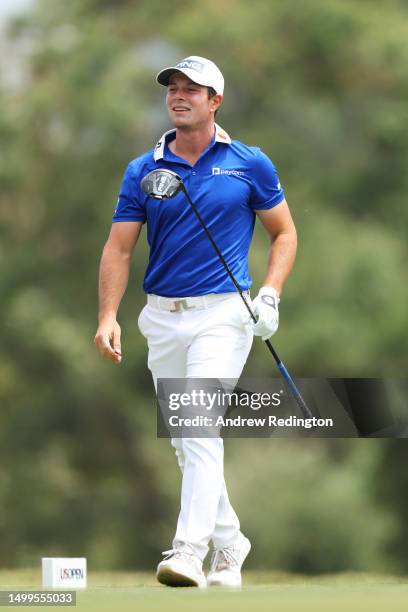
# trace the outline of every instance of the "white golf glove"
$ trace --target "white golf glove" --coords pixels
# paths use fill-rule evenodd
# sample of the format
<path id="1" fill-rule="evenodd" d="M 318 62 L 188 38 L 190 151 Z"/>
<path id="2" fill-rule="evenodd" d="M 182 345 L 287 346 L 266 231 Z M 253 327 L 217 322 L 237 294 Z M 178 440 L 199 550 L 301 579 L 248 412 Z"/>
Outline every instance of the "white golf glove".
<path id="1" fill-rule="evenodd" d="M 251 320 L 253 331 L 256 336 L 261 336 L 263 340 L 269 339 L 278 329 L 279 321 L 279 316 L 278 305 L 280 301 L 276 291 L 273 287 L 266 286 L 261 288 L 257 296 L 252 302 L 252 309 L 257 319 L 257 323 L 254 323 L 252 319 Z"/>

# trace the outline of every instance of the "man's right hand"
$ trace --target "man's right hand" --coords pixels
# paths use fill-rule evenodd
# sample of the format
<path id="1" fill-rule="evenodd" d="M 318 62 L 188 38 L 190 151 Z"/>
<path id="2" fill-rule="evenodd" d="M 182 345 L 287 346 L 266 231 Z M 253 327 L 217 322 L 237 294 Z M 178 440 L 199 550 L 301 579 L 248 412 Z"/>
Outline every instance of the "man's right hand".
<path id="1" fill-rule="evenodd" d="M 107 318 L 100 321 L 94 340 L 94 342 L 98 349 L 101 355 L 115 363 L 120 363 L 122 358 L 121 353 L 121 344 L 120 340 L 121 334 L 121 329 L 115 318 Z"/>

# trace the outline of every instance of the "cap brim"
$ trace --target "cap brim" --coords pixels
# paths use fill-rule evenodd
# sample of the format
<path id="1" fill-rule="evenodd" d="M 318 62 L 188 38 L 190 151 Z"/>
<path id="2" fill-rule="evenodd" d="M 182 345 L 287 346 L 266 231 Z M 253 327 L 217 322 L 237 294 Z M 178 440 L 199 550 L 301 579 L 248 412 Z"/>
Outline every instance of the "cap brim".
<path id="1" fill-rule="evenodd" d="M 168 86 L 169 82 L 169 79 L 171 75 L 177 73 L 175 72 L 180 72 L 180 70 L 175 68 L 176 67 L 169 67 L 160 71 L 157 75 L 156 79 L 159 84 L 166 86 Z"/>
<path id="2" fill-rule="evenodd" d="M 158 83 L 165 86 L 169 86 L 169 79 L 173 74 L 178 73 L 182 73 L 195 83 L 205 86 L 208 84 L 202 83 L 197 79 L 197 73 L 194 71 L 187 68 L 183 69 L 178 68 L 174 67 L 169 67 L 160 71 L 157 75 L 156 79 Z"/>

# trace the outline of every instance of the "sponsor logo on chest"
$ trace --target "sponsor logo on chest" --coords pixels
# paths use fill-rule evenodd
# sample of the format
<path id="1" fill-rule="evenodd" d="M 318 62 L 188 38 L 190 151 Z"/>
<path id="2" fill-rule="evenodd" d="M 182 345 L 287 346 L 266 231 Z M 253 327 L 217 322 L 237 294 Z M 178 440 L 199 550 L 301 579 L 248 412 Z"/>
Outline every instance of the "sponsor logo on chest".
<path id="1" fill-rule="evenodd" d="M 212 170 L 212 175 L 227 175 L 240 176 L 244 176 L 245 173 L 243 171 L 232 169 L 226 169 L 217 167 L 213 167 Z"/>

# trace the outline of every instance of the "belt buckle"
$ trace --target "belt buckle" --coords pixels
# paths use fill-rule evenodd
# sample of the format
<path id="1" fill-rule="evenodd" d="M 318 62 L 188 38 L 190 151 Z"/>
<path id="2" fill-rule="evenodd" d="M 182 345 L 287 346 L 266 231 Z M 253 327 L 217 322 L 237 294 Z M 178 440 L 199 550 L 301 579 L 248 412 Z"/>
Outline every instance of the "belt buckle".
<path id="1" fill-rule="evenodd" d="M 183 299 L 179 300 L 175 300 L 174 303 L 175 308 L 170 310 L 170 312 L 180 312 L 184 310 L 190 310 L 195 308 L 195 306 L 190 306 L 190 308 L 187 304 L 187 300 L 186 299 Z"/>

